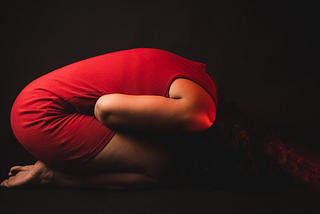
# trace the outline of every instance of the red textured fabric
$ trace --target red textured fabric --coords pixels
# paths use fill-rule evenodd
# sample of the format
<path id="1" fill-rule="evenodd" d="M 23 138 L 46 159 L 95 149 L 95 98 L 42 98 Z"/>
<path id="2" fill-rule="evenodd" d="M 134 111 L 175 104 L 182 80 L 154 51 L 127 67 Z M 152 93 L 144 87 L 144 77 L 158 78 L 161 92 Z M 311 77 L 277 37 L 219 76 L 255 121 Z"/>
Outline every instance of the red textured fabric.
<path id="1" fill-rule="evenodd" d="M 37 158 L 54 167 L 61 169 L 65 169 L 80 165 L 97 155 L 107 144 L 116 132 L 102 125 L 93 115 L 94 105 L 98 98 L 105 94 L 118 93 L 134 95 L 156 95 L 168 97 L 170 85 L 176 78 L 187 78 L 197 83 L 207 90 L 216 103 L 216 87 L 214 82 L 207 72 L 204 64 L 188 60 L 166 51 L 155 49 L 140 48 L 111 53 L 83 60 L 58 69 L 43 76 L 30 83 L 18 96 L 13 106 L 11 114 L 11 122 L 14 133 L 21 144 L 32 154 Z"/>

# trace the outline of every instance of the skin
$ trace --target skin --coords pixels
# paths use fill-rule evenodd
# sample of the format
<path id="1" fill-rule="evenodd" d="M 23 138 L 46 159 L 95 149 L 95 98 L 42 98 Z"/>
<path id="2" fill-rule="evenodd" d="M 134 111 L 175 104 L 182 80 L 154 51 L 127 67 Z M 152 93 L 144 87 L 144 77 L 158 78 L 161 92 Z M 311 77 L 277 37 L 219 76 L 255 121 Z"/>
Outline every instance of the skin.
<path id="1" fill-rule="evenodd" d="M 40 160 L 33 165 L 23 166 L 15 166 L 10 169 L 9 178 L 2 182 L 0 186 L 9 187 L 39 186 L 54 187 L 83 188 L 112 189 L 140 189 L 156 185 L 169 178 L 175 168 L 176 159 L 173 152 L 151 137 L 146 137 L 142 132 L 155 133 L 169 133 L 173 132 L 182 133 L 199 132 L 207 129 L 214 123 L 216 110 L 214 102 L 210 96 L 202 87 L 190 80 L 180 78 L 174 81 L 171 86 L 169 92 L 169 98 L 158 96 L 136 96 L 120 94 L 111 94 L 100 97 L 96 103 L 94 113 L 96 118 L 107 127 L 118 130 L 111 140 L 100 153 L 89 162 L 78 168 L 73 173 L 64 172 L 51 168 Z M 132 130 L 140 132 L 122 131 L 124 130 Z"/>

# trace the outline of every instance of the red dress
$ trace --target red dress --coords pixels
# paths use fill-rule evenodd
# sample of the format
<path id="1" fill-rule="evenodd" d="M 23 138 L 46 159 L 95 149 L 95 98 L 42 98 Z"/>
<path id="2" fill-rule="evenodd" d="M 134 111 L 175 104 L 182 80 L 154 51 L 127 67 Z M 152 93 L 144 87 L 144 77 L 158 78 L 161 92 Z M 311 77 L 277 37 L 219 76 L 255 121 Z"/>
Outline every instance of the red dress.
<path id="1" fill-rule="evenodd" d="M 187 78 L 202 86 L 216 102 L 216 86 L 213 80 L 207 72 L 204 64 L 188 60 L 166 51 L 155 49 L 139 48 L 111 53 L 83 60 L 61 68 L 47 74 L 31 82 L 19 95 L 15 101 L 11 114 L 11 122 L 14 133 L 21 144 L 33 155 L 47 164 L 60 169 L 65 169 L 80 165 L 97 155 L 108 143 L 116 132 L 104 126 L 94 117 L 93 111 L 95 103 L 99 97 L 106 94 L 119 93 L 133 95 L 156 95 L 168 97 L 170 85 L 176 78 Z"/>

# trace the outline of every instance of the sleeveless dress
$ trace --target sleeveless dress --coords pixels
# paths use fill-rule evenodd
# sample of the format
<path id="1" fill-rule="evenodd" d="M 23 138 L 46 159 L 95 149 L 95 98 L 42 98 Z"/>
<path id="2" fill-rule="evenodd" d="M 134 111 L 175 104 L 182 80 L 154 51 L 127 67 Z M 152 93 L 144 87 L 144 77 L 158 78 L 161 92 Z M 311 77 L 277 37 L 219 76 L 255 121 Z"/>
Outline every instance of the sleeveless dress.
<path id="1" fill-rule="evenodd" d="M 110 53 L 83 60 L 66 66 L 51 72 L 35 80 L 25 87 L 15 100 L 11 113 L 11 123 L 14 134 L 20 143 L 33 155 L 40 160 L 53 167 L 60 169 L 68 169 L 79 166 L 97 155 L 108 143 L 112 138 L 115 132 L 100 123 L 94 116 L 94 107 L 97 100 L 101 95 L 116 93 L 135 95 L 154 95 L 168 97 L 170 85 L 176 78 L 187 78 L 202 86 L 211 96 L 216 104 L 216 84 L 207 71 L 204 64 L 192 61 L 163 50 L 147 48 L 138 48 Z"/>

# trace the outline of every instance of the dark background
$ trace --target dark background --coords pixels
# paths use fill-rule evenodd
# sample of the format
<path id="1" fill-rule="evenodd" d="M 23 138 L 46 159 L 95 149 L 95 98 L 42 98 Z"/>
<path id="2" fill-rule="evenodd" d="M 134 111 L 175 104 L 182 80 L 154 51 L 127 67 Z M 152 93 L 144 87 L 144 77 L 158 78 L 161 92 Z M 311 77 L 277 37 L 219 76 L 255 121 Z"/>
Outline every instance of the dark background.
<path id="1" fill-rule="evenodd" d="M 114 51 L 140 47 L 152 47 L 166 50 L 192 60 L 205 63 L 217 81 L 219 88 L 228 100 L 236 101 L 239 107 L 258 119 L 268 127 L 285 138 L 295 141 L 320 155 L 319 137 L 320 105 L 319 65 L 320 35 L 319 13 L 316 1 L 262 0 L 263 1 L 239 0 L 185 1 L 180 0 L 142 1 L 124 1 L 120 0 L 108 1 L 69 1 L 10 1 L 1 4 L 0 22 L 1 38 L 0 60 L 1 72 L 0 169 L 3 177 L 11 165 L 32 163 L 36 160 L 22 148 L 15 138 L 10 127 L 10 110 L 16 96 L 29 82 L 42 75 L 66 65 L 86 58 Z"/>
<path id="2" fill-rule="evenodd" d="M 20 162 L 29 157 L 16 141 L 11 131 L 9 119 L 10 109 L 16 96 L 29 82 L 42 75 L 65 65 L 87 58 L 109 52 L 139 47 L 152 47 L 167 50 L 192 60 L 206 63 L 208 68 L 216 79 L 220 90 L 228 100 L 236 101 L 238 106 L 268 126 L 280 128 L 300 137 L 304 144 L 314 144 L 318 132 L 320 115 L 319 52 L 320 48 L 319 35 L 320 25 L 318 21 L 319 15 L 315 2 L 311 1 L 289 1 L 285 0 L 271 1 L 231 0 L 199 1 L 164 0 L 158 1 L 82 1 L 9 1 L 1 5 L 1 129 L 1 168 Z"/>

